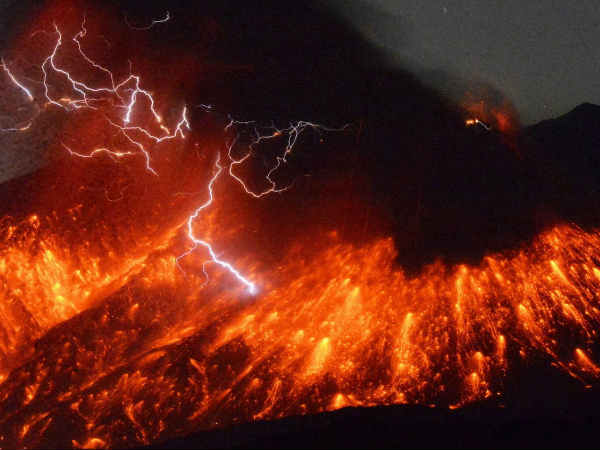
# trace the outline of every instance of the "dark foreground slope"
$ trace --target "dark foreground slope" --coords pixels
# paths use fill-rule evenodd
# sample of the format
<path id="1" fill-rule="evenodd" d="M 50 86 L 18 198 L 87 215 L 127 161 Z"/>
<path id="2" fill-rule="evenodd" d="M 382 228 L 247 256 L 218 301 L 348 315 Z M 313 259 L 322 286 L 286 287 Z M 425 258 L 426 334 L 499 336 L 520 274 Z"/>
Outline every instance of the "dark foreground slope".
<path id="1" fill-rule="evenodd" d="M 597 409 L 600 393 L 598 388 L 587 388 L 564 374 L 557 374 L 556 370 L 540 364 L 522 368 L 507 381 L 507 392 L 503 402 L 491 401 L 469 405 L 456 410 L 410 405 L 381 406 L 369 408 L 346 408 L 336 411 L 311 416 L 291 417 L 275 421 L 263 421 L 195 434 L 182 439 L 175 439 L 150 448 L 190 449 L 195 448 L 597 448 L 597 428 L 600 424 L 600 415 Z"/>
<path id="2" fill-rule="evenodd" d="M 598 395 L 587 392 L 585 400 L 581 398 L 572 402 L 573 410 L 541 410 L 519 411 L 479 405 L 458 411 L 440 410 L 417 406 L 394 406 L 359 409 L 350 408 L 308 417 L 293 417 L 271 422 L 262 422 L 241 425 L 223 430 L 216 430 L 161 444 L 152 448 L 186 449 L 199 448 L 582 448 L 596 448 L 596 430 L 600 421 L 597 414 L 589 412 L 592 404 L 598 402 Z"/>

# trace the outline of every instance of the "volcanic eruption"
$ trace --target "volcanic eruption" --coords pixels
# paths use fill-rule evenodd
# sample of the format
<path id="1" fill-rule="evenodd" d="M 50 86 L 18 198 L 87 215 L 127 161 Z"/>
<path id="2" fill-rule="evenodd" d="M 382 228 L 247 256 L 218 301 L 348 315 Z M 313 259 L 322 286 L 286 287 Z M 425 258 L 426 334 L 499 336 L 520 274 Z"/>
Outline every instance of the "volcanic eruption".
<path id="1" fill-rule="evenodd" d="M 403 71 L 369 69 L 359 62 L 378 55 L 316 4 L 292 5 L 296 28 L 284 33 L 265 26 L 291 8 L 272 1 L 260 11 L 246 4 L 242 12 L 225 1 L 198 11 L 178 4 L 168 11 L 146 10 L 136 1 L 124 17 L 115 5 L 103 9 L 94 2 L 52 0 L 23 20 L 2 60 L 2 134 L 20 135 L 48 129 L 42 169 L 3 184 L 0 259 L 0 446 L 36 448 L 59 447 L 93 448 L 130 447 L 159 443 L 188 433 L 241 423 L 357 407 L 402 404 L 457 408 L 484 400 L 505 403 L 505 383 L 532 361 L 541 361 L 591 387 L 599 380 L 597 333 L 600 320 L 600 232 L 597 227 L 597 156 L 587 150 L 597 142 L 568 143 L 581 149 L 576 155 L 553 154 L 542 125 L 521 131 L 510 106 L 484 117 L 481 109 L 453 104 Z M 322 52 L 319 31 L 326 27 L 337 40 Z M 568 122 L 551 127 L 558 140 L 567 135 Z M 593 106 L 584 106 L 586 118 L 600 116 Z"/>

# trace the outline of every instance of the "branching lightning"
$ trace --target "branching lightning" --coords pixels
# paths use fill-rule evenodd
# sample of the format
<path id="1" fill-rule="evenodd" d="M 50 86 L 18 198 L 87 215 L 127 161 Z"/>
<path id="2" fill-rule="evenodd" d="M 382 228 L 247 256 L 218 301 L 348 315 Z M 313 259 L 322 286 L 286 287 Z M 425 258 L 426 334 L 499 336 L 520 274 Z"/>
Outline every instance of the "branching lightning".
<path id="1" fill-rule="evenodd" d="M 150 24 L 144 27 L 140 27 L 134 26 L 130 23 L 127 17 L 126 15 L 125 17 L 125 21 L 128 27 L 133 30 L 140 31 L 145 31 L 150 29 L 156 25 L 159 24 L 167 22 L 172 18 L 169 11 L 166 11 L 166 12 L 165 16 L 161 19 L 153 19 Z"/>
<path id="2" fill-rule="evenodd" d="M 87 34 L 85 17 L 79 30 L 72 39 L 77 52 L 94 69 L 105 74 L 109 80 L 109 86 L 92 86 L 76 78 L 56 61 L 59 52 L 63 45 L 63 36 L 58 26 L 54 23 L 54 33 L 57 37 L 51 52 L 41 63 L 44 107 L 57 106 L 67 113 L 84 108 L 100 112 L 109 126 L 114 128 L 138 151 L 116 150 L 101 146 L 88 152 L 76 151 L 65 143 L 61 143 L 71 156 L 81 158 L 93 158 L 103 153 L 115 160 L 141 153 L 144 157 L 146 170 L 157 177 L 157 171 L 151 166 L 151 155 L 144 142 L 158 145 L 166 141 L 186 138 L 185 130 L 192 130 L 187 114 L 187 106 L 183 107 L 180 118 L 172 132 L 163 123 L 162 116 L 157 112 L 154 95 L 141 87 L 141 77 L 130 72 L 121 82 L 116 82 L 112 71 L 94 61 L 83 49 L 82 41 Z M 240 133 L 228 147 L 228 165 L 223 166 L 219 155 L 215 164 L 216 170 L 207 185 L 209 197 L 186 220 L 187 236 L 192 243 L 192 247 L 176 259 L 177 263 L 200 247 L 204 247 L 211 258 L 203 264 L 214 263 L 227 270 L 253 294 L 257 293 L 257 287 L 237 270 L 232 264 L 221 259 L 210 244 L 196 235 L 194 231 L 194 222 L 202 211 L 212 205 L 214 198 L 213 188 L 216 181 L 225 170 L 251 197 L 260 198 L 269 194 L 283 192 L 292 186 L 279 187 L 272 177 L 287 160 L 301 134 L 309 128 L 317 132 L 343 130 L 346 126 L 336 129 L 305 121 L 299 121 L 281 129 L 273 125 L 267 127 L 268 133 L 261 133 L 254 121 L 237 121 L 228 116 L 230 121 L 224 126 L 224 132 L 242 127 L 252 126 L 251 140 L 247 145 L 248 151 L 240 158 L 234 158 L 233 148 L 240 140 Z M 265 176 L 270 187 L 260 192 L 254 192 L 240 176 L 234 172 L 234 166 L 240 166 L 254 154 L 259 145 L 278 139 L 286 139 L 283 153 L 275 157 L 275 162 Z M 144 126 L 133 123 L 139 96 L 147 98 L 149 112 L 163 133 L 158 136 Z M 65 80 L 77 97 L 53 97 L 48 77 L 52 72 Z M 24 93 L 30 102 L 34 101 L 34 94 L 16 79 L 2 59 L 3 69 L 13 84 Z M 97 106 L 102 101 L 124 111 L 116 121 Z M 147 27 L 140 28 L 130 27 L 139 30 L 148 29 L 155 25 L 170 20 L 171 16 L 168 12 L 164 18 L 155 20 Z M 196 106 L 211 114 L 215 112 L 212 105 L 201 104 Z M 25 126 L 2 131 L 23 131 L 31 127 L 31 122 Z"/>
<path id="3" fill-rule="evenodd" d="M 293 150 L 299 137 L 305 130 L 310 129 L 317 131 L 339 131 L 345 129 L 348 125 L 338 128 L 331 128 L 305 121 L 299 121 L 279 130 L 274 124 L 269 128 L 270 132 L 262 135 L 256 125 L 253 129 L 254 136 L 248 146 L 249 150 L 243 157 L 236 159 L 232 153 L 235 146 L 239 141 L 239 133 L 227 147 L 229 162 L 227 171 L 231 177 L 241 185 L 245 193 L 255 198 L 261 198 L 272 193 L 279 193 L 287 190 L 292 186 L 279 187 L 271 177 L 283 164 L 287 163 L 287 158 Z M 286 145 L 282 154 L 276 157 L 275 163 L 268 171 L 266 179 L 270 187 L 258 193 L 251 190 L 243 179 L 232 171 L 234 166 L 242 164 L 256 151 L 256 147 L 263 142 L 287 137 Z M 211 205 L 214 199 L 213 190 L 214 184 L 224 170 L 219 154 L 216 163 L 217 170 L 208 185 L 209 199 L 194 211 L 187 221 L 188 238 L 194 243 L 193 247 L 177 258 L 177 262 L 194 251 L 201 246 L 207 249 L 211 257 L 209 261 L 229 270 L 239 281 L 246 285 L 250 294 L 255 294 L 258 288 L 230 264 L 218 258 L 212 247 L 207 242 L 196 237 L 193 230 L 193 224 L 199 213 Z M 254 125 L 255 121 L 236 121 L 229 116 L 229 121 L 223 131 L 227 131 L 236 126 Z M 209 112 L 213 107 L 207 108 L 203 105 Z"/>
<path id="4" fill-rule="evenodd" d="M 217 169 L 207 185 L 209 196 L 208 200 L 197 208 L 192 215 L 187 218 L 187 234 L 189 238 L 194 244 L 192 248 L 177 258 L 177 262 L 194 251 L 201 246 L 205 248 L 209 253 L 211 257 L 211 262 L 217 264 L 231 272 L 240 282 L 247 286 L 249 293 L 254 294 L 257 292 L 256 286 L 239 273 L 240 272 L 227 262 L 219 259 L 211 245 L 205 241 L 195 236 L 193 228 L 194 221 L 203 210 L 207 208 L 213 203 L 214 197 L 213 188 L 214 184 L 224 170 L 220 163 L 220 155 L 218 155 L 215 165 Z"/>
<path id="5" fill-rule="evenodd" d="M 150 153 L 144 144 L 132 134 L 142 135 L 156 144 L 179 137 L 184 138 L 183 128 L 191 129 L 187 116 L 187 107 L 183 107 L 181 118 L 172 134 L 167 127 L 162 124 L 163 119 L 156 109 L 154 96 L 148 91 L 142 88 L 140 76 L 131 73 L 117 84 L 112 71 L 96 62 L 87 55 L 83 49 L 81 41 L 87 34 L 84 17 L 80 30 L 72 39 L 81 57 L 94 68 L 106 74 L 110 80 L 110 87 L 92 87 L 80 80 L 75 79 L 68 71 L 58 66 L 55 59 L 62 44 L 62 34 L 58 26 L 54 23 L 54 31 L 57 37 L 53 50 L 41 65 L 44 94 L 48 104 L 57 106 L 65 110 L 85 108 L 96 109 L 91 103 L 108 100 L 107 98 L 96 98 L 94 94 L 107 94 L 117 98 L 116 108 L 123 109 L 124 113 L 120 119 L 123 125 L 120 125 L 105 115 L 106 120 L 111 126 L 116 127 L 129 142 L 138 149 L 145 159 L 146 165 L 146 170 L 154 175 L 158 175 L 156 171 L 152 166 Z M 155 135 L 144 127 L 130 125 L 136 104 L 140 95 L 148 99 L 150 112 L 163 132 L 162 136 Z M 61 75 L 69 82 L 71 87 L 81 98 L 75 99 L 64 97 L 56 99 L 51 96 L 48 81 L 49 69 Z M 84 156 L 95 155 L 99 153 L 98 149 L 86 154 L 74 151 L 65 146 L 73 156 Z M 130 155 L 132 152 L 111 152 L 107 149 L 103 149 L 114 156 Z M 123 97 L 128 92 L 128 98 Z"/>
<path id="6" fill-rule="evenodd" d="M 238 182 L 247 194 L 256 198 L 260 198 L 271 193 L 278 193 L 283 192 L 289 189 L 291 185 L 284 187 L 278 187 L 276 182 L 271 178 L 274 174 L 282 165 L 287 163 L 287 158 L 292 152 L 300 135 L 307 129 L 311 129 L 318 132 L 323 131 L 341 131 L 347 128 L 348 125 L 338 128 L 331 128 L 315 123 L 304 121 L 299 121 L 295 123 L 291 123 L 288 127 L 280 129 L 273 124 L 269 128 L 270 132 L 266 134 L 260 134 L 258 127 L 254 127 L 254 136 L 251 142 L 248 146 L 249 150 L 245 155 L 237 159 L 232 155 L 233 148 L 237 140 L 234 140 L 228 149 L 228 155 L 231 162 L 229 166 L 229 175 Z M 263 142 L 285 137 L 287 136 L 287 141 L 283 152 L 280 156 L 276 156 L 274 165 L 267 171 L 266 179 L 270 186 L 261 192 L 255 192 L 248 188 L 246 184 L 239 176 L 234 173 L 234 166 L 239 166 L 249 159 L 255 151 L 257 146 Z M 251 125 L 255 121 L 237 121 L 231 118 L 223 130 L 227 131 L 235 125 Z"/>

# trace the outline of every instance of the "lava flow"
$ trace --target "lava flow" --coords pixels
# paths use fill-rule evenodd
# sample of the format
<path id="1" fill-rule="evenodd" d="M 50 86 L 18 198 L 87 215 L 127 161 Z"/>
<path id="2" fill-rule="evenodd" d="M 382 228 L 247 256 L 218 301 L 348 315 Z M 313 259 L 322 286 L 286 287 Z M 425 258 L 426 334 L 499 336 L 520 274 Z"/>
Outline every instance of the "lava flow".
<path id="1" fill-rule="evenodd" d="M 520 362 L 542 359 L 587 384 L 600 377 L 595 346 L 600 318 L 600 231 L 566 223 L 554 225 L 520 247 L 486 255 L 479 264 L 430 263 L 413 277 L 397 266 L 393 238 L 382 236 L 357 244 L 341 238 L 340 227 L 313 227 L 291 236 L 265 235 L 253 210 L 255 203 L 284 198 L 295 186 L 277 178 L 295 146 L 302 146 L 302 134 L 347 132 L 302 120 L 285 127 L 261 127 L 253 123 L 233 120 L 209 106 L 198 109 L 210 126 L 195 130 L 189 107 L 170 87 L 154 92 L 129 67 L 118 75 L 85 51 L 86 20 L 70 28 L 47 20 L 47 27 L 28 36 L 45 52 L 25 71 L 17 58 L 3 58 L 3 88 L 12 93 L 16 120 L 2 129 L 7 133 L 30 133 L 49 113 L 60 127 L 49 167 L 23 181 L 23 188 L 37 186 L 38 197 L 1 220 L 0 275 L 0 447 L 63 447 L 92 448 L 131 447 L 158 442 L 190 432 L 244 422 L 332 410 L 345 407 L 406 403 L 455 408 L 486 398 L 502 398 L 505 379 Z M 258 182 L 246 181 L 247 165 L 266 143 L 280 147 Z M 275 240 L 285 243 L 284 256 L 276 260 L 260 250 L 260 242 Z M 169 13 L 147 25 L 128 26 L 140 32 L 169 22 Z M 302 209 L 289 205 L 292 216 Z M 35 52 L 20 60 L 34 61 Z"/>

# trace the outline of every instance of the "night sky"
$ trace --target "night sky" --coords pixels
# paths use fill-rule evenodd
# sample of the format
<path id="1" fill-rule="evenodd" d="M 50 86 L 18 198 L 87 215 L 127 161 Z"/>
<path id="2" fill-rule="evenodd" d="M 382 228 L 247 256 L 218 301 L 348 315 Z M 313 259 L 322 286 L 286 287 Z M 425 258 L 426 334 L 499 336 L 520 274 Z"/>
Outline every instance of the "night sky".
<path id="1" fill-rule="evenodd" d="M 370 41 L 384 50 L 392 63 L 414 72 L 422 79 L 459 101 L 463 100 L 465 92 L 475 87 L 479 95 L 490 90 L 498 91 L 516 107 L 525 125 L 563 114 L 582 102 L 600 103 L 600 3 L 595 0 L 562 1 L 476 0 L 436 1 L 404 0 L 320 0 L 331 5 L 335 12 L 346 19 Z M 0 13 L 0 38 L 2 29 L 10 18 Z M 9 4 L 14 2 L 10 0 L 0 0 L 0 12 Z M 0 50 L 4 47 L 0 39 Z"/>
<path id="2" fill-rule="evenodd" d="M 460 100 L 465 90 L 477 84 L 486 84 L 499 91 L 515 105 L 525 125 L 563 114 L 582 102 L 600 103 L 600 3 L 596 0 L 559 1 L 485 0 L 430 1 L 414 0 L 327 0 L 371 41 L 384 48 L 391 61 L 417 73 L 425 81 Z"/>

